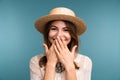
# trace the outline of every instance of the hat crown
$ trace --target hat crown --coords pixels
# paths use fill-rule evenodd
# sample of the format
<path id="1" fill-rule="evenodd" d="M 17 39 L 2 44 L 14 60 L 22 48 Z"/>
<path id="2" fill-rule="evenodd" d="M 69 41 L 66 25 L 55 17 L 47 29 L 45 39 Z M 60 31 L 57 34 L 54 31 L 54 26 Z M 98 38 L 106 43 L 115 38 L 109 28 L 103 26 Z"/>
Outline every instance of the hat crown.
<path id="1" fill-rule="evenodd" d="M 52 9 L 49 13 L 49 14 L 45 16 L 43 16 L 40 18 L 35 22 L 35 26 L 39 32 L 44 33 L 45 31 L 44 30 L 46 26 L 47 23 L 51 21 L 58 20 L 63 20 L 68 21 L 72 23 L 76 26 L 77 30 L 76 34 L 77 32 L 77 35 L 81 35 L 84 31 L 85 33 L 86 27 L 86 25 L 84 21 L 76 16 L 74 12 L 74 11 L 71 10 L 71 9 L 64 7 L 59 7 Z"/>
<path id="2" fill-rule="evenodd" d="M 63 7 L 57 7 L 59 8 L 55 8 L 50 11 L 49 15 L 65 15 L 74 16 L 75 17 L 76 16 L 74 12 L 70 9 Z"/>

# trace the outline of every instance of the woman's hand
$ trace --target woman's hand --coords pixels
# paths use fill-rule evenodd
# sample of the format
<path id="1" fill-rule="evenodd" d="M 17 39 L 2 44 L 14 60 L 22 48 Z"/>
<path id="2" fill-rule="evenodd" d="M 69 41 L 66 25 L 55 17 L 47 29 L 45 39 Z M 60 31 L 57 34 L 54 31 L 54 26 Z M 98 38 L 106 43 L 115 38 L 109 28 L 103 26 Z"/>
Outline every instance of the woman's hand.
<path id="1" fill-rule="evenodd" d="M 72 51 L 70 51 L 65 43 L 65 41 L 62 41 L 64 40 L 59 37 L 57 37 L 57 39 L 55 41 L 55 51 L 59 60 L 65 67 L 66 68 L 73 67 L 74 66 L 74 62 L 75 52 L 77 46 L 76 45 L 70 50 Z"/>
<path id="2" fill-rule="evenodd" d="M 47 59 L 47 63 L 51 64 L 55 66 L 58 60 L 56 55 L 54 47 L 55 45 L 54 41 L 49 49 L 48 50 L 48 46 L 44 43 L 43 45 L 45 49 Z"/>
<path id="3" fill-rule="evenodd" d="M 45 67 L 45 71 L 44 78 L 43 80 L 54 80 L 55 78 L 55 72 L 56 64 L 58 60 L 56 55 L 54 47 L 55 45 L 54 41 L 49 49 L 48 46 L 44 43 L 43 45 L 45 49 L 47 59 L 47 63 Z"/>

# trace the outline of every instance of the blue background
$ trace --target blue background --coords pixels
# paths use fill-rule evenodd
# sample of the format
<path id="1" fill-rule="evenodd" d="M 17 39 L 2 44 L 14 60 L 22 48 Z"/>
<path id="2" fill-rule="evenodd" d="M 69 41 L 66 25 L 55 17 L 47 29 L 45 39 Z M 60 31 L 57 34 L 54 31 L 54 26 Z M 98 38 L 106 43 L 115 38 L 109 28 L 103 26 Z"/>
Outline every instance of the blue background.
<path id="1" fill-rule="evenodd" d="M 92 80 L 120 80 L 120 0 L 42 0 L 0 0 L 0 80 L 29 80 L 29 62 L 30 58 L 40 53 L 43 53 L 44 50 L 42 45 L 43 41 L 42 35 L 38 32 L 36 30 L 34 27 L 34 22 L 40 17 L 44 15 L 47 15 L 50 10 L 51 9 L 55 7 L 62 6 L 70 8 L 76 12 L 77 16 L 83 18 L 87 25 L 87 31 L 80 37 L 81 41 L 80 49 L 79 50 L 81 54 L 83 54 L 87 55 L 92 59 L 93 63 L 92 76 Z"/>

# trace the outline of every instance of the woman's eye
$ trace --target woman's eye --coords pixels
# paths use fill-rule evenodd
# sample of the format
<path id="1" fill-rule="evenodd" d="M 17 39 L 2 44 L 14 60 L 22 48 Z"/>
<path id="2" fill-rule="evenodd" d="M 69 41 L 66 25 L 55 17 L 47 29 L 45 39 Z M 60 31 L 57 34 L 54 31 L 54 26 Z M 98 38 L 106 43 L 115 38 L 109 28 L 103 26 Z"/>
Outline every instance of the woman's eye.
<path id="1" fill-rule="evenodd" d="M 54 27 L 51 27 L 50 30 L 56 30 L 58 28 Z"/>
<path id="2" fill-rule="evenodd" d="M 68 31 L 68 29 L 63 30 L 66 31 Z"/>
<path id="3" fill-rule="evenodd" d="M 66 27 L 64 30 L 65 31 L 69 31 Z"/>

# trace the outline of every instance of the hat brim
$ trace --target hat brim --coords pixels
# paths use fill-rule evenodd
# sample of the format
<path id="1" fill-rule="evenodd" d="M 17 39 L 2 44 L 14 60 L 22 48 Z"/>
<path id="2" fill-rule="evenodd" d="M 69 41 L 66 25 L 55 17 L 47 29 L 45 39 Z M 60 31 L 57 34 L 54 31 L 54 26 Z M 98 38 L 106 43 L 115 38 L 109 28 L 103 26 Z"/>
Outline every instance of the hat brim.
<path id="1" fill-rule="evenodd" d="M 80 35 L 84 33 L 86 29 L 86 25 L 83 20 L 77 17 L 75 17 L 67 15 L 62 15 L 56 14 L 58 15 L 50 15 L 44 16 L 39 19 L 35 22 L 35 26 L 38 31 L 42 33 L 44 33 L 44 29 L 46 24 L 50 21 L 55 20 L 64 20 L 72 22 L 76 27 L 77 29 L 77 34 Z"/>

